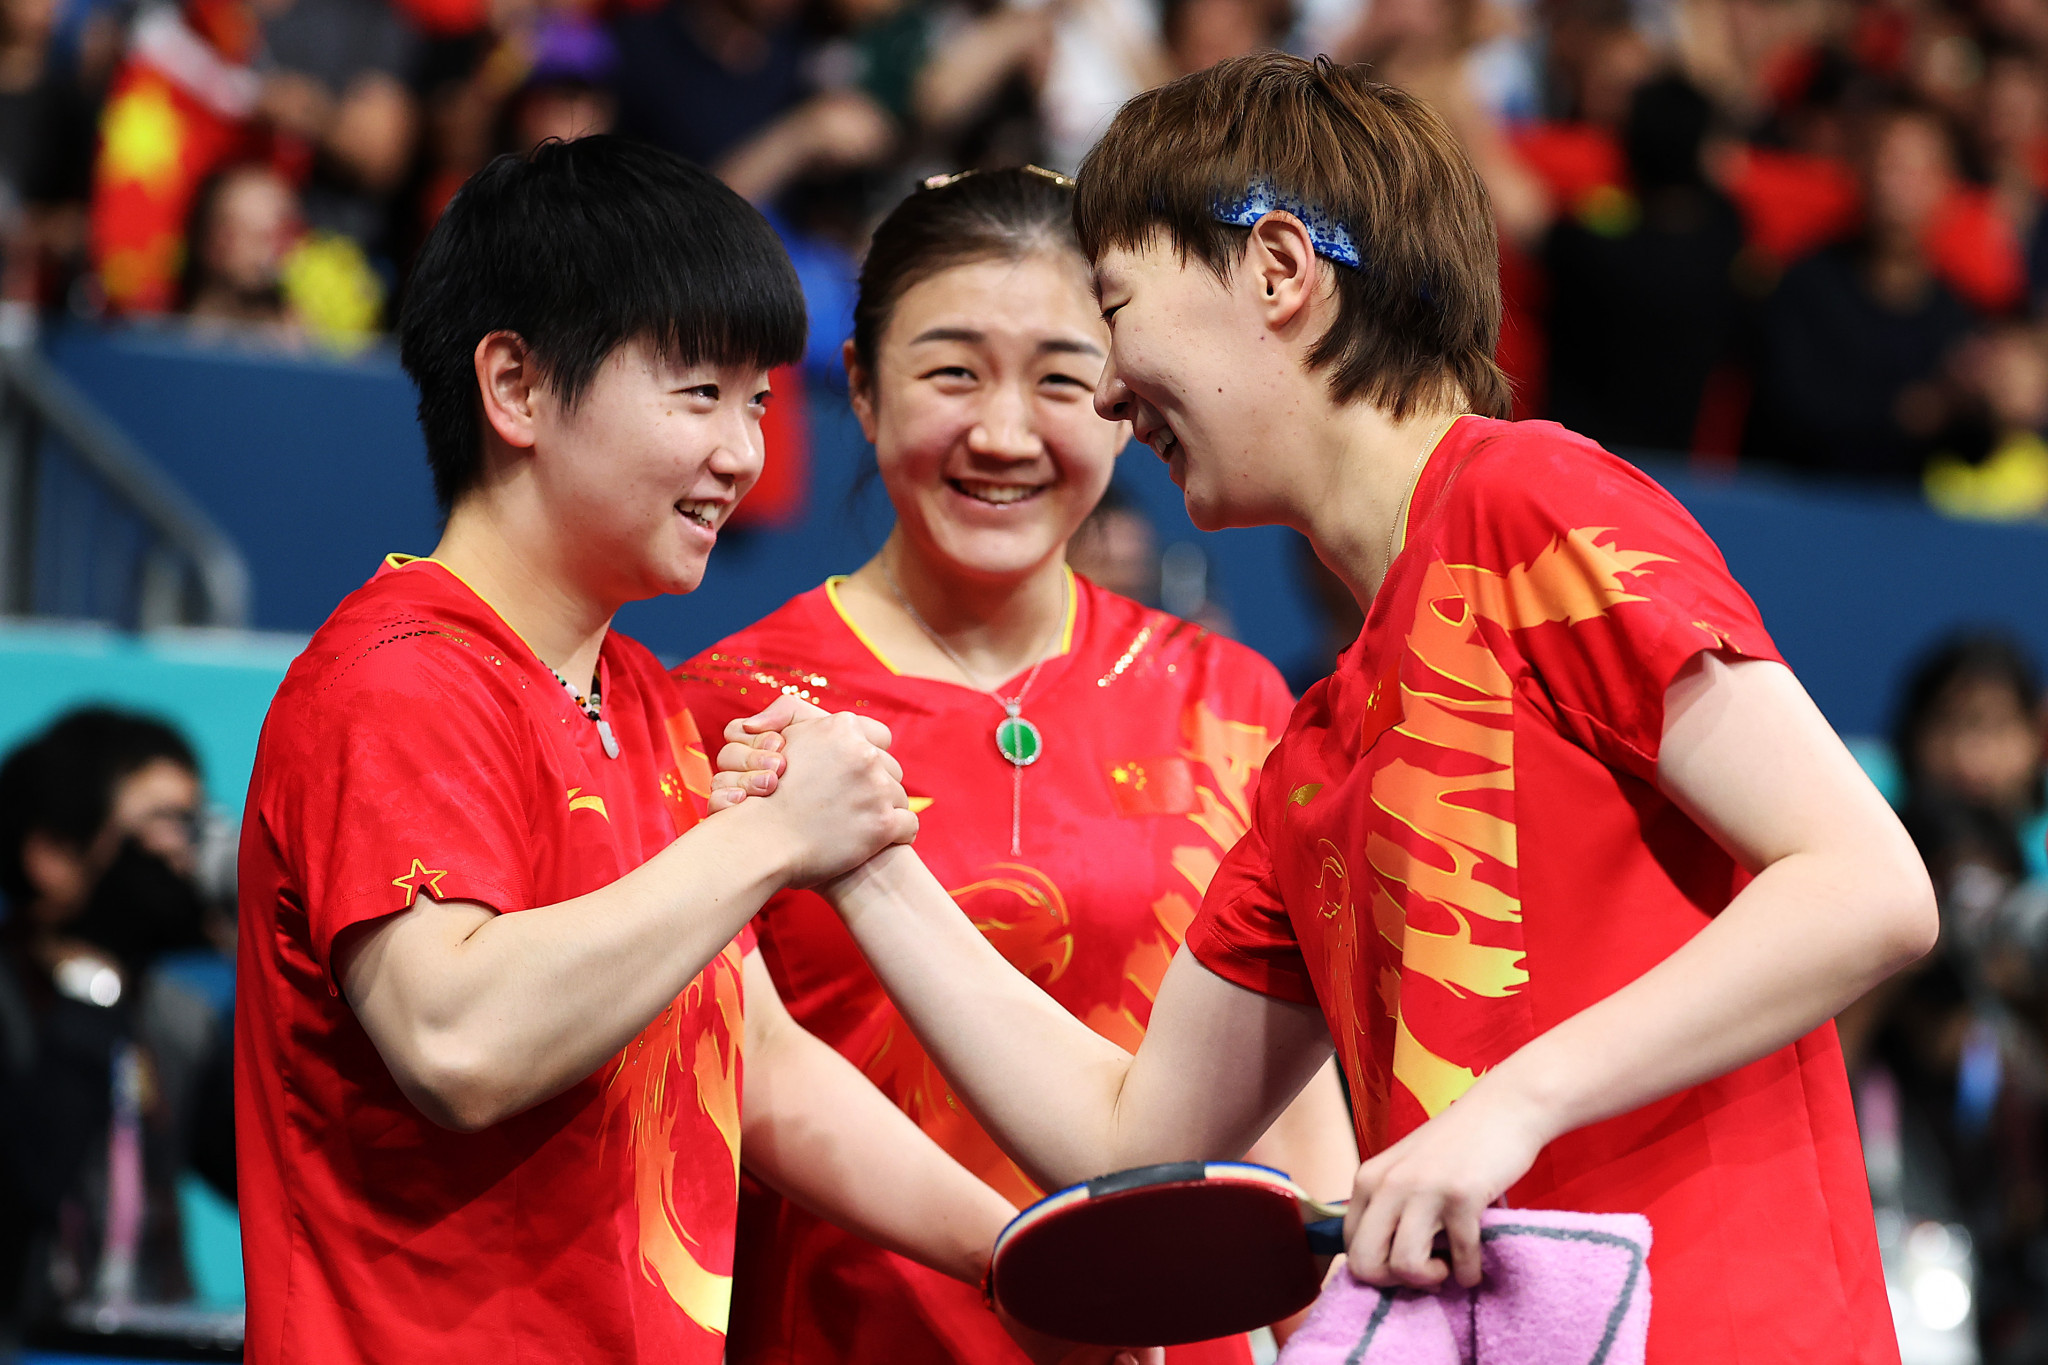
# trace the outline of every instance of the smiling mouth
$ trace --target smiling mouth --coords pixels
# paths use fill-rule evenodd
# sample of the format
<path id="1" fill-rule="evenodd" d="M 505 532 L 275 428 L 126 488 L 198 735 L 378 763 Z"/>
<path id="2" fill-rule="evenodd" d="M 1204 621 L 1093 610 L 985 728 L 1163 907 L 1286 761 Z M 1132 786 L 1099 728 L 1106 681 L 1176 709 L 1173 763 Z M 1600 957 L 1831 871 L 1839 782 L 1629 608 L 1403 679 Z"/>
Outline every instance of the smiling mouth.
<path id="1" fill-rule="evenodd" d="M 955 479 L 946 479 L 947 484 L 956 491 L 971 499 L 994 506 L 1008 506 L 1030 500 L 1042 494 L 1051 484 L 1022 485 Z"/>
<path id="2" fill-rule="evenodd" d="M 1170 462 L 1173 455 L 1179 452 L 1181 448 L 1178 439 L 1170 428 L 1162 426 L 1150 435 L 1148 443 L 1160 460 Z"/>
<path id="3" fill-rule="evenodd" d="M 705 529 L 716 531 L 720 504 L 708 501 L 681 500 L 674 504 L 675 510 L 686 519 Z"/>

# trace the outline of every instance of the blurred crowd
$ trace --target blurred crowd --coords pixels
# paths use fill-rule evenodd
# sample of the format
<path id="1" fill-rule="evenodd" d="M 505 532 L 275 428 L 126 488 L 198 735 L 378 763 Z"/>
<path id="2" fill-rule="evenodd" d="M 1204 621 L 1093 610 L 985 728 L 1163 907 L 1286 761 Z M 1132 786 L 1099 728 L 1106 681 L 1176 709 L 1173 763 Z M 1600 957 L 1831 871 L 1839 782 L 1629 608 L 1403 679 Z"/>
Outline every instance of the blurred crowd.
<path id="1" fill-rule="evenodd" d="M 0 294 L 20 305 L 95 316 L 189 315 L 195 324 L 283 344 L 357 345 L 389 324 L 411 254 L 455 188 L 494 154 L 606 129 L 646 138 L 712 167 L 770 214 L 796 257 L 814 315 L 813 369 L 833 370 L 863 236 L 877 215 L 928 173 L 1028 161 L 1071 171 L 1120 101 L 1153 84 L 1263 45 L 1361 62 L 1432 100 L 1461 135 L 1490 186 L 1501 230 L 1507 315 L 1500 357 L 1516 381 L 1520 415 L 1553 417 L 1622 450 L 1654 449 L 1920 486 L 1945 511 L 1989 517 L 2036 517 L 2048 509 L 2048 218 L 2048 0 L 0 0 Z"/>
<path id="2" fill-rule="evenodd" d="M 1923 657 L 1900 698 L 1891 746 L 1899 777 L 1893 797 L 1935 880 L 1943 924 L 1936 951 L 1844 1012 L 1837 1021 L 1853 1090 L 1906 1359 L 1967 1359 L 1914 1339 L 1914 1326 L 1975 1330 L 1986 1365 L 2019 1365 L 2048 1360 L 2048 854 L 2042 681 L 2035 664 L 2015 642 L 1995 634 L 1965 634 Z M 1908 1265 L 1916 1226 L 1972 1273 L 1971 1293 L 1917 1293 Z"/>

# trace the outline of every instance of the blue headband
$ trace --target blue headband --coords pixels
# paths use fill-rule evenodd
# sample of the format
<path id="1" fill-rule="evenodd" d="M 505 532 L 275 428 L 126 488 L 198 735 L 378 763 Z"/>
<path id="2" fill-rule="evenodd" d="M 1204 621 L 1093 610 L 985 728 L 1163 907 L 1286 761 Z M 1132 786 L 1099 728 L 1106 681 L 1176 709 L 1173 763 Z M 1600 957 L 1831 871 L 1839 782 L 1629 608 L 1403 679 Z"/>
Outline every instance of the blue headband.
<path id="1" fill-rule="evenodd" d="M 1303 223 L 1316 253 L 1336 263 L 1356 268 L 1362 267 L 1362 257 L 1348 229 L 1339 221 L 1322 210 L 1285 194 L 1264 181 L 1255 181 L 1247 189 L 1244 196 L 1234 203 L 1219 203 L 1216 209 L 1217 221 L 1232 225 L 1252 228 L 1267 214 L 1277 211 L 1289 212 Z"/>

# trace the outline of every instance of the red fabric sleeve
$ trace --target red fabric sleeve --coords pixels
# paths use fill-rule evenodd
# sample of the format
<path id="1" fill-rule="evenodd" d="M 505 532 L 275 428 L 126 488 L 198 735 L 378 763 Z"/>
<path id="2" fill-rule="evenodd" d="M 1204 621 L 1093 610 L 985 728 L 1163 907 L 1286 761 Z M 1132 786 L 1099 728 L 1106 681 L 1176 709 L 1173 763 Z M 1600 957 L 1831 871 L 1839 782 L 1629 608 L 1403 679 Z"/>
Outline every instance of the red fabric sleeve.
<path id="1" fill-rule="evenodd" d="M 1259 812 L 1268 797 L 1266 789 L 1278 766 L 1269 761 L 1256 796 L 1250 829 L 1226 855 L 1208 887 L 1201 906 L 1184 939 L 1185 946 L 1212 972 L 1236 985 L 1260 994 L 1313 1006 L 1317 1001 L 1308 968 L 1282 900 Z"/>
<path id="2" fill-rule="evenodd" d="M 1464 563 L 1454 571 L 1477 613 L 1502 628 L 1547 695 L 1563 733 L 1607 764 L 1653 782 L 1663 725 L 1665 693 L 1686 664 L 1703 651 L 1783 663 L 1750 598 L 1734 580 L 1714 543 L 1679 503 L 1643 473 L 1585 443 L 1574 449 L 1554 439 L 1549 450 L 1515 450 L 1480 462 L 1463 493 L 1477 503 L 1469 515 L 1449 519 L 1476 543 L 1444 547 Z"/>
<path id="3" fill-rule="evenodd" d="M 293 744 L 281 745 L 280 761 L 290 763 L 277 807 L 279 843 L 300 865 L 292 870 L 304 898 L 312 958 L 331 974 L 330 950 L 342 929 L 410 908 L 420 893 L 441 901 L 470 901 L 504 913 L 530 904 L 530 823 L 524 801 L 535 780 L 524 728 L 499 704 L 493 682 L 469 651 L 427 642 L 412 648 L 386 646 L 302 707 Z"/>

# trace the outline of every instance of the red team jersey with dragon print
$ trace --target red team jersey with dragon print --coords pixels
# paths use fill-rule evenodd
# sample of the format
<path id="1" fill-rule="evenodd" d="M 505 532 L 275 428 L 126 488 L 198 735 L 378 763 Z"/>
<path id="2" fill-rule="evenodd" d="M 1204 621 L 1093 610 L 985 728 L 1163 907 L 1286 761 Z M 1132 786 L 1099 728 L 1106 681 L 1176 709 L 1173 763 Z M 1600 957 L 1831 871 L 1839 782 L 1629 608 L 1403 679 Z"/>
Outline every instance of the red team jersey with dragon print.
<path id="1" fill-rule="evenodd" d="M 1556 425 L 1465 418 L 1439 443 L 1413 495 L 1410 531 L 1357 641 L 1301 702 L 1263 773 L 1254 826 L 1216 876 L 1187 944 L 1214 971 L 1246 989 L 1323 1008 L 1349 1081 L 1362 1149 L 1378 1152 L 1443 1109 L 1520 1045 L 1642 975 L 1697 933 L 1746 881 L 1731 857 L 1658 790 L 1655 780 L 1666 688 L 1700 652 L 1777 661 L 1776 648 L 1712 542 L 1679 505 L 1639 471 Z M 1748 1067 L 1552 1142 L 1507 1197 L 1510 1205 L 1646 1213 L 1654 1228 L 1650 1361 L 1791 1365 L 1897 1362 L 1855 1121 L 1831 1023 Z"/>
<path id="2" fill-rule="evenodd" d="M 476 1134 L 436 1127 L 406 1099 L 333 981 L 332 945 L 343 930 L 407 909 L 421 893 L 512 914 L 596 891 L 645 861 L 698 819 L 711 774 L 696 727 L 657 661 L 616 632 L 605 639 L 599 665 L 604 711 L 621 747 L 614 760 L 557 679 L 487 605 L 437 562 L 396 558 L 340 605 L 290 669 L 262 729 L 241 845 L 236 1080 L 241 1201 L 247 1271 L 249 1361 L 376 1365 L 602 1360 L 717 1365 L 730 1295 L 739 1137 L 742 944 L 731 945 L 613 1062 L 556 1097 Z"/>
<path id="3" fill-rule="evenodd" d="M 760 710 L 781 691 L 887 722 L 921 826 L 917 847 L 926 864 L 1005 957 L 1101 1034 L 1134 1049 L 1143 1033 L 1157 986 L 1222 857 L 1246 828 L 1255 777 L 1292 704 L 1278 673 L 1250 650 L 1074 578 L 1068 626 L 1022 707 L 1044 734 L 1043 758 L 1022 772 L 1021 854 L 1011 854 L 1012 770 L 992 738 L 1004 711 L 988 695 L 960 685 L 897 674 L 837 609 L 836 580 L 801 596 L 677 671 L 691 709 L 715 737 L 731 719 Z M 744 1197 L 732 1360 L 907 1365 L 1024 1361 L 971 1289 L 866 1243 L 749 1184 Z M 842 1053 L 965 1166 L 1019 1205 L 1040 1193 L 963 1110 L 884 994 L 833 911 L 813 893 L 778 895 L 755 922 L 765 960 L 795 1018 Z M 1170 1350 L 1170 1362 L 1250 1362 L 1242 1338 Z"/>

